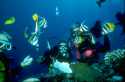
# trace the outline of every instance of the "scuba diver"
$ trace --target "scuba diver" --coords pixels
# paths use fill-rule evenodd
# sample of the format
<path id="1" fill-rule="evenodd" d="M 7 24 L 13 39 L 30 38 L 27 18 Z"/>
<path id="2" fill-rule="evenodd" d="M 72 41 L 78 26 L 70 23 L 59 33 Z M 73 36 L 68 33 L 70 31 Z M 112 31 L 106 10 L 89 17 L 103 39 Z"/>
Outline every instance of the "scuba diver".
<path id="1" fill-rule="evenodd" d="M 34 59 L 30 56 L 25 57 L 23 60 L 24 61 L 21 61 L 20 65 L 18 65 L 14 68 L 11 67 L 11 63 L 13 65 L 15 64 L 11 62 L 13 62 L 13 58 L 9 57 L 6 53 L 7 52 L 11 50 L 12 50 L 13 47 L 12 46 L 11 40 L 12 38 L 9 34 L 5 32 L 1 32 L 0 35 L 0 74 L 1 78 L 0 76 L 0 82 L 15 82 L 13 80 L 16 75 L 18 75 L 18 74 L 23 68 L 28 66 L 29 64 L 30 66 L 33 60 Z"/>
<path id="2" fill-rule="evenodd" d="M 98 78 L 96 77 L 100 77 L 102 74 L 99 72 L 95 70 L 89 65 L 86 64 L 88 63 L 76 63 L 72 62 L 72 55 L 70 51 L 72 50 L 69 47 L 67 42 L 63 41 L 59 43 L 52 48 L 47 50 L 41 58 L 41 59 L 40 63 L 43 64 L 47 64 L 48 66 L 48 73 L 41 73 L 35 77 L 32 77 L 24 79 L 23 82 L 28 82 L 30 80 L 31 82 L 31 80 L 35 82 L 77 82 L 75 81 L 82 82 L 86 81 L 89 82 L 98 81 L 103 78 Z M 92 75 L 95 74 L 97 75 Z M 86 73 L 87 71 L 87 75 Z M 87 78 L 88 77 L 90 78 Z"/>
<path id="3" fill-rule="evenodd" d="M 105 36 L 104 34 L 104 44 L 99 43 L 101 42 L 95 41 L 94 35 L 89 31 L 89 30 L 87 26 L 79 23 L 75 23 L 77 24 L 74 24 L 71 30 L 71 37 L 69 39 L 69 45 L 71 49 L 72 54 L 74 57 L 74 61 L 78 62 L 77 61 L 77 60 L 81 62 L 81 61 L 83 62 L 87 62 L 91 64 L 93 62 L 98 62 L 97 57 L 98 59 L 98 55 L 97 54 L 101 52 L 103 52 L 103 53 L 110 49 L 110 45 L 108 35 L 107 37 L 108 31 L 107 29 L 105 33 L 104 31 Z"/>
<path id="4" fill-rule="evenodd" d="M 41 58 L 42 59 L 38 62 L 42 64 L 47 64 L 48 68 L 49 69 L 47 74 L 40 75 L 42 76 L 38 78 L 42 81 L 40 82 L 45 82 L 43 81 L 47 82 L 45 80 L 49 81 L 48 82 L 53 80 L 57 78 L 57 77 L 61 79 L 62 77 L 60 76 L 67 74 L 71 74 L 72 72 L 72 71 L 69 65 L 70 65 L 71 61 L 72 61 L 70 57 L 71 57 L 70 51 L 70 47 L 69 49 L 67 42 L 63 41 L 62 41 L 50 49 L 48 48 L 47 52 L 46 50 L 43 56 L 39 58 Z"/>
<path id="5" fill-rule="evenodd" d="M 27 33 L 29 28 L 26 27 L 24 34 L 25 37 L 32 46 L 34 46 L 38 51 L 39 49 L 39 38 L 44 28 L 45 29 L 47 26 L 47 21 L 44 17 L 40 17 L 39 15 L 35 13 L 36 14 L 33 14 L 32 18 L 35 23 L 35 29 L 34 30 L 30 35 Z"/>
<path id="6" fill-rule="evenodd" d="M 41 58 L 41 63 L 46 63 L 48 65 L 53 64 L 51 63 L 57 60 L 61 62 L 65 61 L 70 62 L 71 62 L 70 56 L 71 58 L 70 54 L 71 56 L 70 51 L 70 49 L 65 41 L 63 41 L 59 43 L 49 50 L 47 50 Z"/>

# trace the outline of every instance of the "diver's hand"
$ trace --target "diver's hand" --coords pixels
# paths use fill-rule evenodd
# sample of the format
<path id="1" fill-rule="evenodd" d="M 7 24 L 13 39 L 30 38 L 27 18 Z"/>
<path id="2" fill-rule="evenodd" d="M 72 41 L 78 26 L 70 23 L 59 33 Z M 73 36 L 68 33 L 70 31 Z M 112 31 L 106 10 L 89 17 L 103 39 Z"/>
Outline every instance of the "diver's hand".
<path id="1" fill-rule="evenodd" d="M 28 56 L 25 57 L 21 63 L 21 67 L 25 67 L 31 65 L 33 60 L 33 58 L 28 55 Z"/>
<path id="2" fill-rule="evenodd" d="M 21 82 L 39 82 L 41 81 L 37 78 L 30 77 L 30 78 L 25 79 Z"/>

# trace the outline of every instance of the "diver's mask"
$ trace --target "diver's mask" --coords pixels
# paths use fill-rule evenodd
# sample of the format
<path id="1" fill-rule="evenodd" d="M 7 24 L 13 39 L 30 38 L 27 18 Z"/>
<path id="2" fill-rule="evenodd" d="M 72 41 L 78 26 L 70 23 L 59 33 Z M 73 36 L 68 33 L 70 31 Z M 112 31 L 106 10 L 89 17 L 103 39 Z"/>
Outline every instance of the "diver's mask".
<path id="1" fill-rule="evenodd" d="M 0 49 L 3 50 L 8 50 L 6 51 L 12 50 L 12 44 L 10 42 L 2 40 L 0 40 Z"/>
<path id="2" fill-rule="evenodd" d="M 75 27 L 72 31 L 72 37 L 73 43 L 77 45 L 81 44 L 84 40 L 83 32 L 82 28 L 78 27 L 76 29 Z"/>
<path id="3" fill-rule="evenodd" d="M 59 53 L 63 56 L 67 56 L 68 48 L 67 44 L 63 42 L 59 44 Z"/>

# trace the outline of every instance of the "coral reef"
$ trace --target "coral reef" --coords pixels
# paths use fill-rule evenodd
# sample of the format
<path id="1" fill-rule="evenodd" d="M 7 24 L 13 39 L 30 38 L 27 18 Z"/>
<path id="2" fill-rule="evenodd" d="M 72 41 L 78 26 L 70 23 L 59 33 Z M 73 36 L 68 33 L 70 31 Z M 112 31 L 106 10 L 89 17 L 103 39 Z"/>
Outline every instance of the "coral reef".
<path id="1" fill-rule="evenodd" d="M 106 65 L 110 65 L 114 66 L 112 65 L 118 66 L 120 63 L 125 57 L 125 49 L 116 49 L 118 50 L 114 50 L 111 52 L 107 52 L 104 58 L 104 62 Z"/>

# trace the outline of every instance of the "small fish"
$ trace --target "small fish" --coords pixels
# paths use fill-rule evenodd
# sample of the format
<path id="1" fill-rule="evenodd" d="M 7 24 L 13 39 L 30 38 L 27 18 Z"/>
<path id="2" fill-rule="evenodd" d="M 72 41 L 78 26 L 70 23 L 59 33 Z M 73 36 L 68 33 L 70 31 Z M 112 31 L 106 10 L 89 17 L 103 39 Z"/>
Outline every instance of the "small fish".
<path id="1" fill-rule="evenodd" d="M 59 9 L 56 5 L 56 11 L 60 10 Z"/>
<path id="2" fill-rule="evenodd" d="M 88 31 L 88 27 L 83 23 L 82 22 L 80 27 L 81 31 L 83 31 L 87 32 Z"/>
<path id="3" fill-rule="evenodd" d="M 51 50 L 51 46 L 49 41 L 47 39 L 47 47 L 50 51 Z"/>
<path id="4" fill-rule="evenodd" d="M 61 13 L 58 12 L 56 12 L 56 16 L 57 16 Z"/>
<path id="5" fill-rule="evenodd" d="M 39 35 L 37 33 L 33 32 L 32 32 L 30 36 L 28 33 L 28 27 L 26 27 L 24 32 L 24 36 L 31 45 L 37 48 L 39 47 L 38 40 L 39 42 Z"/>
<path id="6" fill-rule="evenodd" d="M 36 22 L 38 21 L 38 17 L 39 17 L 37 13 L 36 13 L 32 15 L 32 19 Z"/>
<path id="7" fill-rule="evenodd" d="M 23 82 L 39 82 L 41 81 L 37 78 L 36 78 L 30 77 L 32 78 L 28 78 L 22 81 Z"/>
<path id="8" fill-rule="evenodd" d="M 21 63 L 21 66 L 24 67 L 31 65 L 33 61 L 33 58 L 29 55 L 25 57 Z"/>
<path id="9" fill-rule="evenodd" d="M 42 29 L 47 27 L 47 20 L 43 17 L 41 17 L 37 15 L 38 16 L 34 15 L 33 19 L 34 18 L 33 20 L 35 21 L 35 32 L 38 33 L 38 32 L 41 33 Z"/>
<path id="10" fill-rule="evenodd" d="M 30 37 L 29 36 L 28 41 L 32 46 L 37 47 L 39 47 L 39 42 L 38 44 L 39 40 L 39 36 L 35 33 L 32 33 Z"/>
<path id="11" fill-rule="evenodd" d="M 38 27 L 40 28 L 41 27 L 46 28 L 47 26 L 47 20 L 43 17 L 41 17 L 39 22 L 38 23 Z"/>
<path id="12" fill-rule="evenodd" d="M 36 13 L 32 15 L 32 18 L 34 21 L 38 26 L 37 28 L 42 28 L 40 27 L 46 28 L 47 26 L 47 20 L 43 17 L 40 16 Z"/>
<path id="13" fill-rule="evenodd" d="M 106 0 L 96 0 L 96 3 L 100 8 L 102 5 Z"/>
<path id="14" fill-rule="evenodd" d="M 56 16 L 58 16 L 60 14 L 58 6 L 56 6 Z"/>
<path id="15" fill-rule="evenodd" d="M 107 34 L 114 31 L 116 27 L 116 26 L 113 22 L 109 22 L 104 24 L 103 23 L 102 29 L 102 33 Z"/>
<path id="16" fill-rule="evenodd" d="M 90 31 L 91 31 L 93 35 L 97 38 L 101 37 L 103 35 L 110 33 L 114 31 L 116 27 L 116 24 L 112 22 L 107 22 L 103 24 L 102 25 L 100 20 L 97 20 L 93 27 L 92 27 Z"/>
<path id="17" fill-rule="evenodd" d="M 7 18 L 4 23 L 6 25 L 10 25 L 14 24 L 16 20 L 15 17 L 9 17 L 11 18 Z"/>

